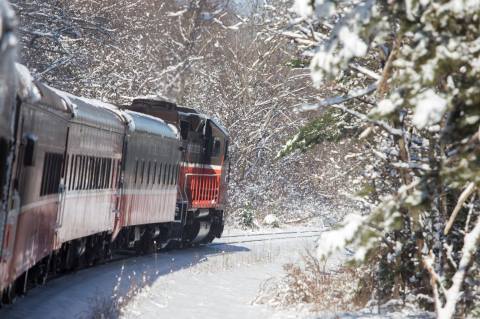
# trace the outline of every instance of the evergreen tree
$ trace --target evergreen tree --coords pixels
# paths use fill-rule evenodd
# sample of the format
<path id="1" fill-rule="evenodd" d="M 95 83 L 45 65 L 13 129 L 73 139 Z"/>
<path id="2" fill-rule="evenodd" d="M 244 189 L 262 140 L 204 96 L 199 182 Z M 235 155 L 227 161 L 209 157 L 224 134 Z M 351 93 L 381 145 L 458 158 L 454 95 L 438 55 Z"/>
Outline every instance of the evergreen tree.
<path id="1" fill-rule="evenodd" d="M 434 307 L 439 318 L 450 318 L 455 314 L 475 313 L 480 305 L 478 249 L 480 238 L 480 91 L 480 2 L 473 0 L 362 1 L 296 0 L 295 9 L 300 16 L 295 25 L 298 34 L 305 34 L 306 25 L 311 32 L 309 38 L 315 42 L 315 54 L 310 54 L 312 45 L 302 55 L 311 55 L 310 69 L 314 83 L 319 87 L 333 81 L 350 93 L 321 101 L 317 104 L 303 107 L 307 111 L 335 108 L 356 118 L 353 123 L 364 131 L 359 135 L 365 142 L 365 154 L 369 162 L 364 175 L 365 183 L 372 186 L 364 197 L 371 205 L 371 212 L 365 216 L 353 215 L 346 218 L 342 228 L 326 234 L 319 241 L 319 254 L 324 257 L 348 245 L 356 248 L 354 261 L 374 263 L 374 277 L 381 282 L 382 290 L 378 292 L 385 297 L 414 295 L 427 306 Z M 282 154 L 307 147 L 335 134 L 325 131 L 324 123 L 332 113 L 321 112 L 320 118 L 316 118 L 287 144 Z"/>

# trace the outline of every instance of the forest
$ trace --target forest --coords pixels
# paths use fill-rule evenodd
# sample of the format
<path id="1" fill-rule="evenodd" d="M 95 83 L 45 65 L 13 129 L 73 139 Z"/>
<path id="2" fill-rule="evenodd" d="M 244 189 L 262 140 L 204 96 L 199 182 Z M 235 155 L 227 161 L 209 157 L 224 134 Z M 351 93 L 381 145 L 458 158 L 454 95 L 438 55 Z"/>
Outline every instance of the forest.
<path id="1" fill-rule="evenodd" d="M 30 70 L 33 79 L 74 94 L 123 106 L 140 96 L 155 96 L 198 109 L 223 123 L 231 135 L 231 161 L 227 226 L 249 232 L 269 227 L 322 224 L 326 229 L 298 263 L 286 264 L 275 284 L 265 285 L 257 300 L 287 308 L 304 303 L 316 305 L 317 309 L 350 311 L 397 302 L 402 307 L 409 306 L 438 318 L 479 318 L 480 309 L 480 2 L 475 0 L 244 0 L 131 1 L 127 0 L 79 1 L 50 0 L 40 1 L 11 0 L 10 5 L 17 17 L 18 60 Z M 327 276 L 322 264 L 341 253 L 346 255 L 337 271 Z"/>

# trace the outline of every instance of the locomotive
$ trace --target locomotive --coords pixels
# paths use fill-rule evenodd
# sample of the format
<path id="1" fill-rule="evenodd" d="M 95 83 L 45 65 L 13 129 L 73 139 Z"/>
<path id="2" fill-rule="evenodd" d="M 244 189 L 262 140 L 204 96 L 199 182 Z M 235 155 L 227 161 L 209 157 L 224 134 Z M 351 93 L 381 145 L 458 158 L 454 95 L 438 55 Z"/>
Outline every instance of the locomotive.
<path id="1" fill-rule="evenodd" d="M 229 162 L 228 152 L 229 136 L 227 131 L 215 120 L 191 108 L 179 106 L 172 102 L 150 98 L 135 99 L 131 105 L 119 107 L 96 100 L 80 97 L 58 90 L 40 82 L 18 81 L 15 95 L 1 106 L 9 108 L 9 112 L 1 112 L 1 174 L 0 239 L 0 289 L 3 303 L 9 303 L 19 294 L 38 284 L 45 282 L 49 276 L 98 263 L 110 258 L 113 252 L 127 249 L 142 253 L 148 253 L 167 247 L 181 247 L 206 244 L 221 236 L 223 230 Z M 25 74 L 25 68 L 17 63 L 17 74 Z M 3 130 L 6 122 L 11 130 Z M 34 92 L 25 95 L 19 92 Z"/>

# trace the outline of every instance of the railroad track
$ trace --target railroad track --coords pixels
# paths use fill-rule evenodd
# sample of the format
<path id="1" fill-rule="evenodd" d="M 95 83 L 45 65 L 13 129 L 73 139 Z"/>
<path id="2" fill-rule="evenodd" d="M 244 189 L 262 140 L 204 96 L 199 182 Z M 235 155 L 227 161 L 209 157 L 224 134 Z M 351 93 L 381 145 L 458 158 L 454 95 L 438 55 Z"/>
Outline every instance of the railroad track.
<path id="1" fill-rule="evenodd" d="M 235 244 L 252 242 L 256 242 L 276 240 L 295 239 L 300 238 L 304 238 L 319 237 L 323 230 L 307 230 L 303 231 L 292 231 L 271 233 L 249 234 L 243 234 L 223 236 L 221 238 L 222 242 L 215 242 L 208 245 L 209 246 L 216 246 L 228 244 Z"/>
<path id="2" fill-rule="evenodd" d="M 306 230 L 304 231 L 289 231 L 270 233 L 261 233 L 239 234 L 223 236 L 220 238 L 221 242 L 214 242 L 204 246 L 204 247 L 217 249 L 221 250 L 221 246 L 236 244 L 267 241 L 317 237 L 323 232 L 319 230 Z M 124 249 L 113 253 L 112 257 L 98 262 L 92 265 L 83 265 L 83 267 L 64 272 L 49 275 L 46 281 L 42 284 L 28 287 L 27 292 L 35 287 L 41 287 L 49 282 L 62 277 L 67 276 L 81 270 L 89 268 L 94 268 L 98 266 L 122 261 L 141 256 L 148 256 L 149 254 L 142 255 L 134 250 Z M 162 249 L 158 251 L 160 253 L 166 251 Z M 2 308 L 2 304 L 0 302 L 0 309 Z M 197 247 L 190 247 L 195 249 Z"/>
<path id="3" fill-rule="evenodd" d="M 312 233 L 320 233 L 324 231 L 325 230 L 306 230 L 302 231 L 298 230 L 300 231 L 290 231 L 280 232 L 262 233 L 240 234 L 223 236 L 220 238 L 226 238 L 245 237 L 255 237 L 260 236 L 279 235 L 295 234 Z"/>

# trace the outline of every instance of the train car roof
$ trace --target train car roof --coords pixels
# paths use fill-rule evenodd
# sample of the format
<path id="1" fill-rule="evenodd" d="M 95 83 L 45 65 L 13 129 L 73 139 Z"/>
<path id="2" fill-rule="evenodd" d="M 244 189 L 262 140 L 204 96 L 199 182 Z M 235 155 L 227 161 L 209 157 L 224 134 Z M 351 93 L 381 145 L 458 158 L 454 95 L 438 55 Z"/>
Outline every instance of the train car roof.
<path id="1" fill-rule="evenodd" d="M 71 102 L 74 106 L 73 121 L 82 124 L 89 125 L 108 130 L 119 132 L 123 132 L 126 124 L 130 126 L 130 119 L 124 116 L 120 110 L 116 106 L 97 100 L 76 96 L 66 92 L 61 91 L 57 89 L 51 88 L 60 97 Z"/>
<path id="2" fill-rule="evenodd" d="M 145 114 L 150 114 L 165 119 L 166 121 L 178 124 L 178 117 L 192 117 L 211 121 L 218 129 L 222 131 L 225 136 L 229 136 L 228 132 L 224 126 L 220 124 L 218 120 L 209 117 L 203 113 L 199 112 L 195 109 L 178 105 L 174 102 L 155 97 L 140 97 L 133 100 L 132 105 L 126 108 Z"/>
<path id="3" fill-rule="evenodd" d="M 25 101 L 32 103 L 38 103 L 43 105 L 49 108 L 68 113 L 73 117 L 76 112 L 76 106 L 67 98 L 63 97 L 57 93 L 57 91 L 47 85 L 40 82 L 35 82 L 34 87 L 30 88 L 30 90 L 37 90 L 39 97 L 36 99 L 29 98 Z"/>
<path id="4" fill-rule="evenodd" d="M 125 110 L 124 113 L 128 114 L 132 118 L 133 124 L 133 131 L 140 132 L 157 135 L 174 139 L 178 139 L 178 132 L 177 128 L 173 125 L 169 124 L 163 120 L 157 117 L 151 116 L 147 114 L 142 113 L 129 110 Z"/>
<path id="5" fill-rule="evenodd" d="M 73 121 L 81 124 L 93 126 L 111 131 L 124 132 L 126 124 L 130 131 L 134 130 L 133 120 L 129 114 L 122 111 L 114 105 L 97 100 L 77 96 L 49 86 L 43 83 L 34 80 L 26 67 L 22 64 L 16 63 L 16 70 L 18 88 L 17 94 L 22 101 L 33 104 L 37 103 L 53 110 L 65 113 L 71 117 Z"/>

